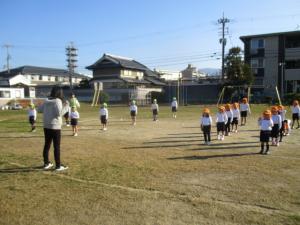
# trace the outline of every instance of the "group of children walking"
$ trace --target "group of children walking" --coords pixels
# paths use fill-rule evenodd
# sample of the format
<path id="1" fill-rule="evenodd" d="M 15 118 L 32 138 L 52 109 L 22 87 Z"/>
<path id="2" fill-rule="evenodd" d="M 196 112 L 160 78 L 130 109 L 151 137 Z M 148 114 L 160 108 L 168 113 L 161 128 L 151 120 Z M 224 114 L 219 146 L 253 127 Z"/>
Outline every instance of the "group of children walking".
<path id="1" fill-rule="evenodd" d="M 250 113 L 250 107 L 248 103 L 246 98 L 243 98 L 243 102 L 239 105 L 238 103 L 228 104 L 224 106 L 219 106 L 218 111 L 216 115 L 216 121 L 215 119 L 217 130 L 217 139 L 223 141 L 226 136 L 230 136 L 231 132 L 238 133 L 238 123 L 241 118 L 241 126 L 246 125 L 246 118 L 248 113 Z M 211 128 L 213 121 L 208 108 L 204 108 L 202 116 L 200 120 L 200 125 L 203 132 L 204 138 L 204 143 L 208 145 L 211 143 Z"/>

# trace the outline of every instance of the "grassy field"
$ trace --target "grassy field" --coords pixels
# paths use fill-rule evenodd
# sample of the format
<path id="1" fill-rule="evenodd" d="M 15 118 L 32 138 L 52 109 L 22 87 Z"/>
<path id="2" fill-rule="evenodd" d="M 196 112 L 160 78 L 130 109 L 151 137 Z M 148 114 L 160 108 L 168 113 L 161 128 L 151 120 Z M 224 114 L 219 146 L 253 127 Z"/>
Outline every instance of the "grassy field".
<path id="1" fill-rule="evenodd" d="M 60 173 L 41 170 L 42 160 L 43 137 L 41 119 L 42 115 L 38 115 L 38 131 L 31 134 L 25 111 L 0 111 L 0 225 L 25 225 L 108 224 L 139 224 L 243 224 L 300 224 L 300 130 L 294 130 L 290 136 L 286 137 L 280 147 L 271 147 L 272 154 L 267 156 L 257 154 L 259 150 L 257 119 L 260 113 L 267 106 L 253 106 L 247 126 L 241 127 L 239 133 L 226 137 L 223 142 L 216 140 L 215 126 L 213 130 L 213 142 L 211 146 L 203 145 L 203 137 L 199 128 L 199 120 L 203 106 L 195 106 L 181 107 L 176 120 L 172 118 L 169 107 L 161 107 L 159 122 L 152 122 L 149 108 L 140 108 L 136 127 L 130 125 L 129 111 L 127 107 L 111 107 L 108 131 L 101 132 L 97 109 L 84 104 L 80 111 L 81 116 L 79 137 L 72 137 L 71 127 L 63 127 L 62 148 L 61 156 L 62 162 L 70 167 L 66 172 Z M 50 155 L 53 162 L 53 150 Z"/>

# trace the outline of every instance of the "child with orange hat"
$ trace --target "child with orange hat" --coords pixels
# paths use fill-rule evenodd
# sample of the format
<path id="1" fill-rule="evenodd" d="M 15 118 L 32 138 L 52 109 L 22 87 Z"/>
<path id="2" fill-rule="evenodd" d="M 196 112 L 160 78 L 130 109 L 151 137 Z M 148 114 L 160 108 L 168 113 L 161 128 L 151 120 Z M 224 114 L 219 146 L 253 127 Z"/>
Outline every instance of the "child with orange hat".
<path id="1" fill-rule="evenodd" d="M 292 130 L 294 128 L 294 124 L 296 120 L 298 125 L 296 129 L 299 129 L 300 128 L 299 121 L 300 113 L 300 109 L 298 100 L 294 100 L 293 103 L 292 108 L 291 106 L 292 114 L 292 124 L 291 128 Z"/>
<path id="2" fill-rule="evenodd" d="M 201 129 L 203 131 L 204 141 L 205 144 L 209 145 L 211 141 L 211 131 L 212 119 L 210 115 L 210 110 L 208 108 L 204 108 L 201 120 L 200 119 Z"/>
<path id="3" fill-rule="evenodd" d="M 226 124 L 225 125 L 225 136 L 230 136 L 230 128 L 231 122 L 233 118 L 233 113 L 231 107 L 231 105 L 230 104 L 226 104 L 225 106 L 226 114 L 228 119 Z"/>
<path id="4" fill-rule="evenodd" d="M 260 154 L 269 154 L 269 141 L 271 133 L 271 131 L 273 126 L 273 122 L 271 116 L 271 112 L 270 110 L 266 110 L 263 112 L 263 116 L 258 119 L 258 123 L 260 127 L 260 135 L 261 149 Z M 264 147 L 266 144 L 266 151 L 264 151 Z"/>
<path id="5" fill-rule="evenodd" d="M 224 106 L 220 106 L 219 108 L 218 106 L 219 111 L 216 116 L 217 133 L 217 136 L 218 140 L 224 140 L 225 124 L 227 123 L 228 119 L 227 115 L 225 111 L 225 107 Z M 221 136 L 220 134 L 221 131 Z"/>
<path id="6" fill-rule="evenodd" d="M 242 126 L 246 125 L 246 120 L 248 112 L 250 113 L 248 114 L 251 114 L 250 107 L 248 103 L 248 100 L 245 96 L 242 100 L 242 103 L 240 104 L 241 120 L 241 126 Z"/>
<path id="7" fill-rule="evenodd" d="M 279 132 L 281 128 L 282 124 L 282 119 L 280 115 L 278 115 L 278 108 L 277 106 L 273 106 L 271 107 L 272 119 L 274 124 L 272 128 L 271 135 L 272 141 L 272 145 L 279 146 L 279 142 L 278 138 L 279 136 Z"/>
<path id="8" fill-rule="evenodd" d="M 232 109 L 233 117 L 231 125 L 232 123 L 232 132 L 233 132 L 237 133 L 237 129 L 239 118 L 240 120 L 240 114 L 239 105 L 236 101 L 234 104 L 233 102 L 233 111 Z M 233 129 L 234 127 L 235 125 L 235 130 Z"/>
<path id="9" fill-rule="evenodd" d="M 288 130 L 288 122 L 286 118 L 286 114 L 287 110 L 285 110 L 284 106 L 280 105 L 278 107 L 278 113 L 281 117 L 282 121 L 282 125 L 280 131 L 279 130 L 280 137 L 279 142 L 282 142 L 282 138 L 287 134 Z"/>

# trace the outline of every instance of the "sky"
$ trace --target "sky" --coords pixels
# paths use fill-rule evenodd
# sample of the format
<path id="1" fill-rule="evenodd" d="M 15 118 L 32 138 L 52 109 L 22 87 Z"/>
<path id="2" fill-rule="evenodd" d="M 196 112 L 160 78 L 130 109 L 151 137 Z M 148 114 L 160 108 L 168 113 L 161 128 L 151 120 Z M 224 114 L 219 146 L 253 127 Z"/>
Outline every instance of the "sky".
<path id="1" fill-rule="evenodd" d="M 276 32 L 300 30 L 300 0 L 253 0 L 249 1 L 233 0 L 118 0 L 111 1 L 105 0 L 0 0 L 0 45 L 9 44 L 13 46 L 9 49 L 11 57 L 10 68 L 26 65 L 51 67 L 56 68 L 66 68 L 66 62 L 65 47 L 72 42 L 78 49 L 78 72 L 90 75 L 91 71 L 85 69 L 85 67 L 94 63 L 105 53 L 132 58 L 152 68 L 174 71 L 183 70 L 190 63 L 199 68 L 221 68 L 220 26 L 217 22 L 223 15 L 231 21 L 226 25 L 227 41 L 226 50 L 234 46 L 244 47 L 239 36 Z M 6 63 L 6 48 L 0 47 L 0 71 Z"/>

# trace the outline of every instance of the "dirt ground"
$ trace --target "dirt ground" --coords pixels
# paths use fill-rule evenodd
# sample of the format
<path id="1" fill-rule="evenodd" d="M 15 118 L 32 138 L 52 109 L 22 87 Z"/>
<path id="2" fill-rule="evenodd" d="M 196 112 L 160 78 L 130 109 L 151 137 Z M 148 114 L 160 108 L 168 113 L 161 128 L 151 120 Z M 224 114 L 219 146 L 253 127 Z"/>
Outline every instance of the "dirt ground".
<path id="1" fill-rule="evenodd" d="M 108 128 L 106 132 L 100 130 L 98 109 L 84 104 L 79 111 L 81 115 L 79 137 L 73 137 L 69 127 L 64 126 L 62 132 L 61 158 L 63 163 L 70 167 L 66 172 L 42 171 L 42 150 L 44 141 L 41 121 L 42 115 L 38 114 L 38 131 L 31 134 L 25 110 L 0 112 L 0 225 L 22 225 L 111 224 L 226 224 L 300 224 L 300 130 L 293 130 L 291 135 L 285 138 L 279 147 L 271 147 L 271 155 L 260 155 L 257 120 L 259 113 L 267 106 L 252 106 L 253 112 L 245 126 L 241 127 L 238 133 L 225 137 L 225 141 L 217 141 L 214 126 L 212 146 L 203 145 L 203 136 L 199 127 L 199 120 L 203 106 L 180 107 L 177 118 L 173 119 L 169 107 L 161 107 L 158 123 L 152 121 L 150 107 L 140 108 L 136 127 L 130 124 L 129 111 L 127 107 L 109 107 L 110 116 Z M 50 157 L 53 162 L 53 150 Z"/>

